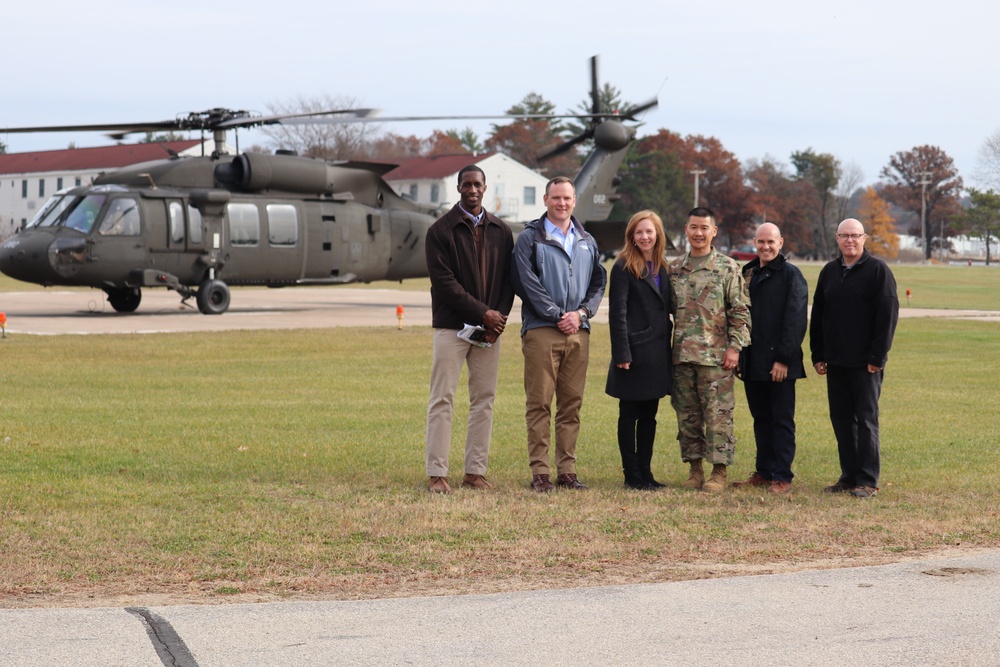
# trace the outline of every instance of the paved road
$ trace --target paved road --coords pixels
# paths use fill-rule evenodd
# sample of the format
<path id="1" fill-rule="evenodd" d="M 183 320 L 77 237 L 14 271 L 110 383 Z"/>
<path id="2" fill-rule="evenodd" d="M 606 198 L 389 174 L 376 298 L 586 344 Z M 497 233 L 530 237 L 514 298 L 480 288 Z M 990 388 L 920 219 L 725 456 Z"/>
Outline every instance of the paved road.
<path id="1" fill-rule="evenodd" d="M 233 290 L 230 309 L 221 316 L 203 316 L 194 304 L 182 305 L 178 294 L 164 290 L 144 290 L 141 305 L 135 313 L 125 314 L 115 312 L 107 303 L 103 292 L 96 290 L 54 290 L 0 293 L 0 311 L 7 313 L 7 333 L 41 334 L 151 333 L 175 331 L 207 331 L 265 329 L 321 328 L 339 326 L 397 326 L 396 307 L 404 306 L 404 325 L 430 325 L 430 297 L 427 291 L 363 288 L 342 286 L 274 289 L 242 288 Z M 903 306 L 900 312 L 902 317 L 943 317 L 990 320 L 1000 323 L 1000 312 L 992 311 L 915 309 Z M 595 321 L 606 321 L 607 307 L 601 307 Z M 511 323 L 520 321 L 519 306 L 511 314 Z"/>
<path id="2" fill-rule="evenodd" d="M 1000 553 L 982 553 L 958 558 L 910 562 L 884 566 L 658 584 L 498 594 L 359 601 L 139 608 L 0 611 L 0 666 L 7 667 L 161 667 L 372 665 L 767 665 L 1000 666 Z"/>

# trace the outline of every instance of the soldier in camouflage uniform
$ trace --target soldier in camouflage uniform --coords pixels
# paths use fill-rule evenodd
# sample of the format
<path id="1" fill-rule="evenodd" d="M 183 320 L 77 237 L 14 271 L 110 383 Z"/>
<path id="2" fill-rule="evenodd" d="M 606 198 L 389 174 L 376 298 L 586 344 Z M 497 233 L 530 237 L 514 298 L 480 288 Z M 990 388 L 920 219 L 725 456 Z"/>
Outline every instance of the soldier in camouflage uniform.
<path id="1" fill-rule="evenodd" d="M 711 244 L 718 232 L 714 214 L 709 208 L 697 207 L 690 212 L 685 231 L 691 250 L 668 267 L 675 311 L 673 348 L 674 390 L 671 401 L 678 418 L 678 436 L 682 460 L 689 463 L 691 471 L 684 487 L 718 493 L 726 487 L 727 468 L 733 461 L 736 441 L 733 429 L 733 415 L 735 404 L 734 379 L 741 349 L 750 344 L 750 313 L 743 278 L 736 261 L 718 252 Z M 712 477 L 706 482 L 702 463 L 707 458 L 713 465 Z"/>

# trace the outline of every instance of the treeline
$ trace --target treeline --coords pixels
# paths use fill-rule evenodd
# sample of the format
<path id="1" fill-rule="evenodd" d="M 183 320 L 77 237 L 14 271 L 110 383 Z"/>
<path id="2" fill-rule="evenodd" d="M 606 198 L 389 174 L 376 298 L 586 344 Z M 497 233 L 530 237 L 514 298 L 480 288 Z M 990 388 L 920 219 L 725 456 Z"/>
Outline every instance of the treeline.
<path id="1" fill-rule="evenodd" d="M 1000 232 L 1000 194 L 969 189 L 969 197 L 952 159 L 940 147 L 925 145 L 894 153 L 881 171 L 877 185 L 861 188 L 864 176 L 856 164 L 843 164 L 838 157 L 806 148 L 791 154 L 787 165 L 772 158 L 740 160 L 715 137 L 696 135 L 682 136 L 665 128 L 635 141 L 620 172 L 622 197 L 611 216 L 624 220 L 634 211 L 646 208 L 658 211 L 676 236 L 698 192 L 698 204 L 712 208 L 719 217 L 721 245 L 740 245 L 762 221 L 774 222 L 782 228 L 787 250 L 803 257 L 826 258 L 836 254 L 834 235 L 838 222 L 847 217 L 858 217 L 869 231 L 872 250 L 895 259 L 899 233 L 922 237 L 924 257 L 950 247 L 949 238 L 957 234 L 988 236 Z M 427 138 L 383 132 L 378 124 L 364 123 L 327 126 L 277 126 L 264 129 L 276 148 L 289 148 L 307 156 L 392 162 L 407 158 L 467 153 L 499 152 L 547 175 L 575 175 L 591 147 L 587 141 L 543 163 L 538 156 L 587 129 L 589 118 L 522 119 L 495 125 L 483 140 L 470 129 L 434 130 Z M 357 107 L 353 99 L 328 97 L 296 100 L 284 106 L 272 106 L 271 113 L 301 113 L 321 109 Z M 504 113 L 514 116 L 556 114 L 555 106 L 537 93 L 530 93 Z M 600 92 L 600 109 L 606 113 L 631 106 L 613 86 L 605 85 Z M 582 101 L 573 114 L 589 114 L 590 99 Z M 1000 137 L 994 139 L 1000 156 Z"/>

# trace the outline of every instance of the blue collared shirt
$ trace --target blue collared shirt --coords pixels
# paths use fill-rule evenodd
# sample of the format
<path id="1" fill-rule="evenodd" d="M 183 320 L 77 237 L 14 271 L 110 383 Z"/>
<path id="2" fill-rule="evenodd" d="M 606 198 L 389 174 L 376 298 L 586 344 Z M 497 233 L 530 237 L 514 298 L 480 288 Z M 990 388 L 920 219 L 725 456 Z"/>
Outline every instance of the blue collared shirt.
<path id="1" fill-rule="evenodd" d="M 571 221 L 567 234 L 563 234 L 562 230 L 553 223 L 546 217 L 544 221 L 546 235 L 559 242 L 572 258 L 573 253 L 573 249 L 576 239 L 575 228 Z"/>

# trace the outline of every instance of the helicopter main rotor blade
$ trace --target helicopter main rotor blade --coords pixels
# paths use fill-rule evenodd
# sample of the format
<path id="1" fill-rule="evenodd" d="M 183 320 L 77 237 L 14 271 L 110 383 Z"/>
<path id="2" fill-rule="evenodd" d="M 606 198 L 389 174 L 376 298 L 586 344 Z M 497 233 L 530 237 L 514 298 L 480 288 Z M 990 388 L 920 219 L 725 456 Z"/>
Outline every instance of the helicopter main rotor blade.
<path id="1" fill-rule="evenodd" d="M 340 119 L 346 119 L 362 121 L 377 113 L 378 109 L 347 109 L 343 110 L 336 110 L 309 112 L 294 114 L 280 114 L 242 118 L 237 118 L 221 122 L 214 126 L 218 128 L 247 127 L 258 125 L 285 124 L 304 124 L 313 123 L 324 124 L 330 121 L 335 122 L 344 122 Z M 326 118 L 333 115 L 337 118 Z"/>
<path id="2" fill-rule="evenodd" d="M 89 131 L 100 132 L 122 131 L 137 132 L 177 129 L 176 121 L 163 121 L 159 122 L 122 124 L 65 125 L 59 126 L 41 126 L 6 128 L 0 128 L 0 133 L 30 133 L 53 132 Z"/>
<path id="3" fill-rule="evenodd" d="M 574 119 L 590 119 L 595 118 L 594 114 L 521 114 L 519 115 L 455 115 L 433 116 L 391 116 L 385 117 L 374 115 L 362 118 L 346 117 L 342 116 L 326 118 L 292 118 L 280 122 L 285 125 L 328 124 L 367 123 L 398 122 L 451 120 L 505 120 L 512 121 Z M 602 113 L 595 115 L 599 119 L 621 118 L 619 114 L 613 113 Z"/>

